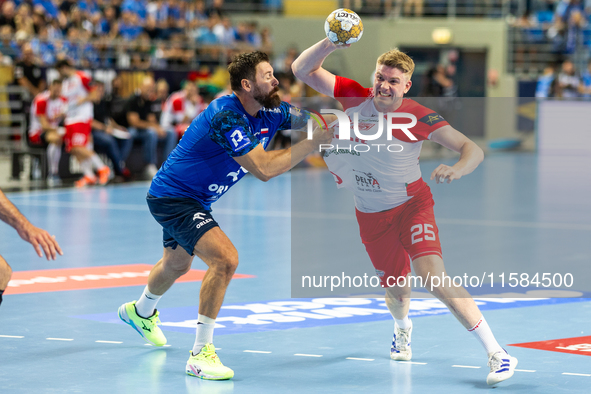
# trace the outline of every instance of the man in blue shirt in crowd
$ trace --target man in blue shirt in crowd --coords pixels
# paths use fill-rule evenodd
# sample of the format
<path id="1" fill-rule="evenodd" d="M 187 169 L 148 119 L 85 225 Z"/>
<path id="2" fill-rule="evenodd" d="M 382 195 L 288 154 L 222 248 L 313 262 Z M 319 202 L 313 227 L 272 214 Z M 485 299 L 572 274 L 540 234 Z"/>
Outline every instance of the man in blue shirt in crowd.
<path id="1" fill-rule="evenodd" d="M 233 94 L 216 99 L 191 123 L 180 142 L 153 179 L 147 198 L 150 212 L 163 228 L 164 255 L 152 269 L 145 289 L 139 300 L 123 304 L 119 309 L 119 317 L 138 331 L 146 341 L 156 346 L 163 346 L 167 341 L 158 325 L 158 312 L 155 308 L 158 301 L 177 279 L 189 271 L 195 254 L 209 266 L 201 285 L 196 340 L 186 367 L 187 374 L 205 379 L 220 380 L 233 378 L 234 372 L 219 361 L 212 343 L 215 320 L 222 304 L 226 289 L 238 265 L 238 254 L 235 247 L 211 215 L 211 204 L 216 201 L 248 172 L 263 182 L 288 171 L 322 143 L 330 143 L 333 134 L 325 128 L 316 129 L 312 139 L 307 139 L 285 150 L 264 151 L 271 139 L 279 130 L 303 128 L 307 123 L 308 115 L 280 100 L 278 93 L 278 82 L 266 54 L 256 51 L 251 53 L 238 55 L 228 67 Z"/>

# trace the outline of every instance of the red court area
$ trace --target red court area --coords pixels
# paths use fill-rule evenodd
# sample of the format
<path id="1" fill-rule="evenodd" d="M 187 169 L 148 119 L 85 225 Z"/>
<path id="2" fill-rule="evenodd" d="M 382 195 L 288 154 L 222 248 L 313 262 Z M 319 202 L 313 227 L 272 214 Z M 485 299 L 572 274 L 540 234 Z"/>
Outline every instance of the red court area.
<path id="1" fill-rule="evenodd" d="M 18 294 L 90 289 L 145 285 L 152 265 L 144 264 L 105 266 L 61 269 L 57 269 L 14 272 L 6 290 L 4 294 Z M 193 269 L 176 281 L 183 282 L 201 281 L 205 274 L 205 270 Z M 255 277 L 253 275 L 235 274 L 234 279 Z"/>
<path id="2" fill-rule="evenodd" d="M 513 344 L 511 346 L 559 352 L 591 356 L 591 336 L 581 336 L 583 337 L 578 337 L 559 339 L 543 341 Z"/>

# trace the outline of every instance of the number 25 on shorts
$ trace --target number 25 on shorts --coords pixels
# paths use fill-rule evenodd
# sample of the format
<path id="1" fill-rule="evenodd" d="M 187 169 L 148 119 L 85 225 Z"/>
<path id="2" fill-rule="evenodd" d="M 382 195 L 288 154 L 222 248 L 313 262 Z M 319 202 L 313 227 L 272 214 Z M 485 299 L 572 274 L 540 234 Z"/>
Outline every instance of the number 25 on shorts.
<path id="1" fill-rule="evenodd" d="M 410 227 L 411 235 L 411 240 L 412 244 L 414 244 L 424 240 L 433 241 L 437 239 L 433 230 L 433 224 L 417 224 Z"/>

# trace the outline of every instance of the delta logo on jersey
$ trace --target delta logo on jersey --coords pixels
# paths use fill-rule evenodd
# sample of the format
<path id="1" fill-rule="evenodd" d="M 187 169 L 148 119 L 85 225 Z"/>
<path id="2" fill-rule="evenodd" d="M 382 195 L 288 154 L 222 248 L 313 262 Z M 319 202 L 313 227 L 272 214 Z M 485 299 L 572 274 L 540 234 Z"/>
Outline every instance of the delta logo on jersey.
<path id="1" fill-rule="evenodd" d="M 355 178 L 359 190 L 363 191 L 378 192 L 382 192 L 380 185 L 377 179 L 370 173 L 362 172 L 363 171 L 352 170 L 356 173 Z"/>
<path id="2" fill-rule="evenodd" d="M 234 129 L 229 131 L 224 134 L 231 146 L 233 151 L 236 152 L 251 144 L 251 142 L 246 133 L 243 127 L 237 127 Z"/>

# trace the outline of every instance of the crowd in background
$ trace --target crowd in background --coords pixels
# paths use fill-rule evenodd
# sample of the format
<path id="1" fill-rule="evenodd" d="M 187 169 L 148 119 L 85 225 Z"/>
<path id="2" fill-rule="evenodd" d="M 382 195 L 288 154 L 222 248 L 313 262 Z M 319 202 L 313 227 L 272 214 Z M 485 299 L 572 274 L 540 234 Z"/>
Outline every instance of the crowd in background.
<path id="1" fill-rule="evenodd" d="M 570 98 L 591 98 L 591 61 L 588 62 L 586 69 L 582 70 L 576 70 L 574 63 L 570 60 L 566 60 L 559 65 L 550 64 L 546 66 L 543 73 L 538 79 L 536 89 L 536 97 L 541 98 L 551 97 Z"/>
<path id="2" fill-rule="evenodd" d="M 552 48 L 551 52 L 559 56 L 564 55 L 573 55 L 580 46 L 591 47 L 591 31 L 586 31 L 589 27 L 591 12 L 591 0 L 586 3 L 582 0 L 558 0 L 542 3 L 543 7 L 532 10 L 526 10 L 524 14 L 514 20 L 511 24 L 520 30 L 523 42 L 532 44 L 539 43 L 550 43 Z"/>
<path id="3" fill-rule="evenodd" d="M 225 9 L 223 0 L 151 0 L 84 0 L 80 1 L 58 0 L 2 0 L 0 6 L 0 53 L 2 63 L 10 64 L 20 57 L 24 43 L 30 43 L 37 63 L 46 66 L 53 65 L 60 58 L 72 59 L 75 65 L 83 68 L 116 67 L 122 69 L 170 68 L 176 66 L 195 66 L 195 59 L 213 63 L 223 62 L 234 53 L 256 49 L 269 52 L 272 48 L 270 31 L 266 28 L 260 28 L 256 22 L 233 23 Z"/>

